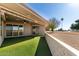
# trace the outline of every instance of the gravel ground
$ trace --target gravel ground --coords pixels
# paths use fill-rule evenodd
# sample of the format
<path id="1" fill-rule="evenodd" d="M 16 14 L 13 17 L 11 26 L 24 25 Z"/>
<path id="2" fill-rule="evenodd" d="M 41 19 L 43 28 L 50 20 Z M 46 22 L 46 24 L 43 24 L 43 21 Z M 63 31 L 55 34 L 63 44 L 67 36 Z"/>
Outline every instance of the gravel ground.
<path id="1" fill-rule="evenodd" d="M 79 32 L 54 32 L 50 34 L 52 35 L 58 39 L 71 46 L 77 49 L 78 51 L 79 49 Z"/>

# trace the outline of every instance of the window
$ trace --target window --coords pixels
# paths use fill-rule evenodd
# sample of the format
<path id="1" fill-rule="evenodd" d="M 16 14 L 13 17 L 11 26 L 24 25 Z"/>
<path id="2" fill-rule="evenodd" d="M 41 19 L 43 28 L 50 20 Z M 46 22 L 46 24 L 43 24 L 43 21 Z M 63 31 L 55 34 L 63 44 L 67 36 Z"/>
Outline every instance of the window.
<path id="1" fill-rule="evenodd" d="M 12 33 L 13 31 L 13 36 L 18 36 L 18 25 L 13 25 L 12 28 L 13 26 L 13 30 Z"/>
<path id="2" fill-rule="evenodd" d="M 19 27 L 19 35 L 23 35 L 23 32 L 24 28 L 21 24 Z"/>
<path id="3" fill-rule="evenodd" d="M 32 32 L 33 34 L 37 34 L 38 30 L 37 32 L 38 28 L 37 26 L 32 26 Z"/>
<path id="4" fill-rule="evenodd" d="M 7 24 L 6 27 L 6 36 L 12 36 L 12 32 L 13 28 L 11 24 Z"/>
<path id="5" fill-rule="evenodd" d="M 6 27 L 6 36 L 14 36 L 23 35 L 23 33 L 24 27 L 21 25 L 15 25 L 7 24 Z"/>

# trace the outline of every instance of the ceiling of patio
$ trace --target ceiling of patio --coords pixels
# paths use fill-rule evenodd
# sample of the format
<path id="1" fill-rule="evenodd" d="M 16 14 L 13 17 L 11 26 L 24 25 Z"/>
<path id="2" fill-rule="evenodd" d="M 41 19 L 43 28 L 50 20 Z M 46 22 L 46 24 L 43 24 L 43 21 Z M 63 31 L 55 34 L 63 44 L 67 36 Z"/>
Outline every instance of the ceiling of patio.
<path id="1" fill-rule="evenodd" d="M 29 21 L 30 19 L 34 21 L 33 22 L 37 23 L 41 25 L 45 25 L 43 26 L 47 25 L 47 22 L 44 20 L 34 12 L 29 8 L 27 6 L 27 8 L 20 4 L 16 4 L 8 3 L 10 4 L 6 3 L 8 4 L 0 4 L 0 6 L 4 7 L 10 10 L 7 11 L 11 10 L 15 12 L 19 15 L 25 18 L 28 18 Z"/>

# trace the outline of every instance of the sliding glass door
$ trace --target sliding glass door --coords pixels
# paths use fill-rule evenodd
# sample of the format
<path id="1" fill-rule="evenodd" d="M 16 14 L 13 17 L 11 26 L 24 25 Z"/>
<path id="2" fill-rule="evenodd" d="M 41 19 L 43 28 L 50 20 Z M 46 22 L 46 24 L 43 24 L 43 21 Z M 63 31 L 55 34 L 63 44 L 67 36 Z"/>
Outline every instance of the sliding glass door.
<path id="1" fill-rule="evenodd" d="M 19 25 L 19 35 L 23 35 L 24 29 L 25 28 L 21 25 Z"/>
<path id="2" fill-rule="evenodd" d="M 13 28 L 11 24 L 7 24 L 6 27 L 6 36 L 12 36 L 12 32 Z"/>
<path id="3" fill-rule="evenodd" d="M 13 30 L 12 33 L 13 31 L 13 36 L 18 36 L 18 25 L 13 25 L 12 28 L 13 26 Z"/>
<path id="4" fill-rule="evenodd" d="M 9 36 L 19 36 L 23 35 L 23 31 L 24 29 L 23 25 L 18 25 L 6 24 L 6 34 L 7 38 Z"/>

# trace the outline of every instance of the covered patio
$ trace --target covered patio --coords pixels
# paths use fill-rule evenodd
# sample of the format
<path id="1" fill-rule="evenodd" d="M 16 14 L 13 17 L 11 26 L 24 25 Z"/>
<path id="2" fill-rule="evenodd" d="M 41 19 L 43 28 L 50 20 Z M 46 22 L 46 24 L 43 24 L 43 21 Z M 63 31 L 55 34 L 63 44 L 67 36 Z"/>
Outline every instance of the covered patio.
<path id="1" fill-rule="evenodd" d="M 45 27 L 46 25 L 44 24 L 48 21 L 42 20 L 41 21 L 42 18 L 37 14 L 30 9 L 29 8 L 25 8 L 22 4 L 0 4 L 0 45 L 1 45 L 5 37 L 6 38 L 13 37 L 28 36 L 37 34 L 42 35 L 44 35 Z M 17 8 L 15 7 L 13 6 L 17 6 Z"/>

